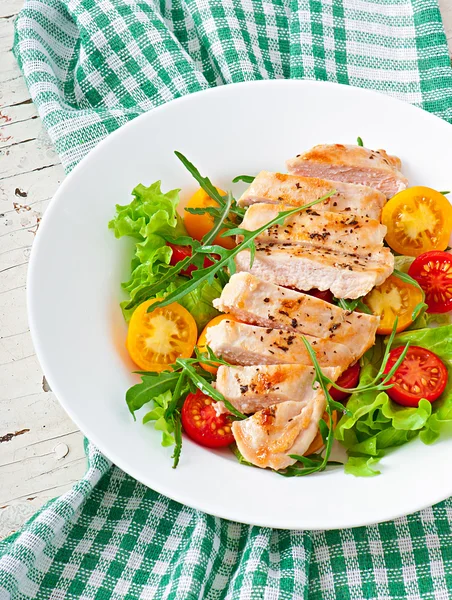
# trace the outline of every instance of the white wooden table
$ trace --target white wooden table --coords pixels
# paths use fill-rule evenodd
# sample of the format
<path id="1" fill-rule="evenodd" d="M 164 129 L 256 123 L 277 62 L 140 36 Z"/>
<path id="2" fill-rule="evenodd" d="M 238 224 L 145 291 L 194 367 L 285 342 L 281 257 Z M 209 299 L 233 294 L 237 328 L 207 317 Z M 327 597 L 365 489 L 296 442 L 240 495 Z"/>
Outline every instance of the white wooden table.
<path id="1" fill-rule="evenodd" d="M 64 177 L 64 172 L 38 117 L 11 51 L 14 19 L 24 0 L 0 0 L 0 484 L 0 539 L 17 529 L 37 509 L 49 499 L 63 492 L 84 474 L 85 461 L 81 434 L 62 409 L 48 386 L 33 350 L 27 321 L 25 292 L 27 264 L 36 230 L 44 210 Z M 450 47 L 452 52 L 452 0 L 439 0 Z"/>

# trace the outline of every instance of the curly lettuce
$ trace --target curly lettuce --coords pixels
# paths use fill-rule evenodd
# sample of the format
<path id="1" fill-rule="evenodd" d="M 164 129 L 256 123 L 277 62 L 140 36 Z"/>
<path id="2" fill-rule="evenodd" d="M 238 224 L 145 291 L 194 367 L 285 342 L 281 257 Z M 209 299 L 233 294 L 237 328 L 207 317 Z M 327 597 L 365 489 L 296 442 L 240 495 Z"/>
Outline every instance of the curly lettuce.
<path id="1" fill-rule="evenodd" d="M 393 347 L 404 345 L 409 341 L 413 345 L 421 346 L 435 353 L 442 359 L 448 370 L 449 380 L 445 390 L 440 398 L 432 404 L 423 398 L 417 408 L 402 407 L 391 400 L 387 393 L 374 391 L 352 394 L 346 406 L 353 416 L 343 416 L 338 423 L 335 436 L 347 450 L 349 459 L 345 466 L 345 472 L 360 476 L 373 476 L 380 473 L 375 466 L 387 452 L 418 437 L 426 444 L 430 444 L 437 440 L 441 430 L 446 423 L 452 423 L 452 324 L 438 327 L 407 331 L 396 336 Z M 384 342 L 380 339 L 374 347 L 361 358 L 362 368 L 360 378 L 360 386 L 370 383 L 377 373 L 382 359 Z"/>
<path id="2" fill-rule="evenodd" d="M 172 250 L 167 244 L 167 240 L 174 240 L 187 234 L 183 221 L 177 211 L 179 203 L 179 190 L 175 189 L 163 194 L 161 190 L 161 181 L 156 181 L 148 187 L 141 184 L 137 185 L 132 192 L 133 199 L 127 206 L 117 205 L 115 217 L 109 222 L 109 228 L 113 230 L 116 238 L 127 236 L 135 240 L 135 250 L 131 265 L 130 279 L 121 285 L 128 294 L 130 298 L 120 304 L 125 318 L 128 322 L 134 309 L 129 310 L 125 308 L 140 290 L 158 281 L 170 264 Z M 183 298 L 181 302 L 194 317 L 200 331 L 209 320 L 219 313 L 212 307 L 212 300 L 220 296 L 221 288 L 217 280 L 211 284 L 207 282 Z M 165 296 L 188 280 L 184 277 L 176 276 L 167 289 L 158 293 L 160 297 Z"/>

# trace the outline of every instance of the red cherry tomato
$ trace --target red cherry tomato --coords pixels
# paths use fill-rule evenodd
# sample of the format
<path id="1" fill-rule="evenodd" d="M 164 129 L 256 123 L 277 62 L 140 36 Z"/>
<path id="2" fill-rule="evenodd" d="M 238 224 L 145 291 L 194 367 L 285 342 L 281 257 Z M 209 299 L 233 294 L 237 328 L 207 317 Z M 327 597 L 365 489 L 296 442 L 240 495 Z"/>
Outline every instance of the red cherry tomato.
<path id="1" fill-rule="evenodd" d="M 348 368 L 339 378 L 336 383 L 341 387 L 346 388 L 353 388 L 357 387 L 359 381 L 360 371 L 360 366 L 358 362 Z M 347 399 L 351 395 L 332 387 L 329 389 L 332 399 L 341 402 Z"/>
<path id="2" fill-rule="evenodd" d="M 173 250 L 170 262 L 171 265 L 175 265 L 184 259 L 192 254 L 191 246 L 180 246 L 169 243 L 166 244 Z M 190 276 L 193 271 L 197 269 L 197 267 L 191 264 L 187 268 L 181 271 L 181 275 Z M 213 264 L 212 261 L 205 257 L 203 267 L 207 267 Z"/>
<path id="3" fill-rule="evenodd" d="M 314 288 L 305 293 L 329 303 L 333 303 L 333 295 L 331 291 L 327 290 L 321 291 L 315 288 Z"/>
<path id="4" fill-rule="evenodd" d="M 448 377 L 447 369 L 439 357 L 435 354 L 423 348 L 416 346 L 411 346 L 398 369 L 388 383 L 395 385 L 386 391 L 391 399 L 401 405 L 411 407 L 417 407 L 421 398 L 432 402 L 439 398 L 446 386 Z M 403 351 L 403 347 L 398 347 L 390 352 L 389 359 L 385 369 L 385 374 L 390 371 Z"/>
<path id="5" fill-rule="evenodd" d="M 430 251 L 420 255 L 414 260 L 409 269 L 408 274 L 419 283 L 425 293 L 429 313 L 444 313 L 452 310 L 452 255 L 447 252 L 439 251 Z"/>
<path id="6" fill-rule="evenodd" d="M 181 413 L 182 426 L 189 437 L 194 441 L 203 446 L 211 448 L 217 448 L 227 446 L 234 442 L 231 426 L 231 422 L 227 415 L 223 414 L 218 417 L 214 408 L 215 401 L 198 391 L 196 394 L 190 393 L 187 397 L 183 405 Z"/>

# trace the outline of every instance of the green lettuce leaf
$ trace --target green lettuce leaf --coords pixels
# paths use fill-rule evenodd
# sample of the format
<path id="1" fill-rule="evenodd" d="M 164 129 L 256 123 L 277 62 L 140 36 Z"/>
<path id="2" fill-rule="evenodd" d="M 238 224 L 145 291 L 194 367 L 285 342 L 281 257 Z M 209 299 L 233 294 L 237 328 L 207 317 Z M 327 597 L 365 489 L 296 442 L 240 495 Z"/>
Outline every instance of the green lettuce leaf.
<path id="1" fill-rule="evenodd" d="M 447 386 L 441 397 L 432 404 L 426 400 L 421 400 L 417 408 L 402 407 L 391 400 L 387 393 L 374 391 L 351 394 L 347 406 L 352 416 L 343 415 L 337 426 L 335 436 L 346 448 L 349 458 L 345 471 L 353 475 L 366 476 L 379 474 L 372 467 L 390 450 L 406 443 L 419 436 L 423 443 L 430 444 L 437 440 L 442 429 L 448 424 L 452 427 L 452 324 L 433 328 L 426 328 L 413 331 L 405 331 L 395 337 L 393 347 L 404 345 L 409 341 L 411 345 L 421 346 L 435 353 L 442 359 L 448 370 L 449 377 Z M 376 375 L 383 356 L 384 344 L 383 338 L 379 338 L 375 346 L 365 354 L 361 360 L 362 368 L 360 376 L 360 385 L 365 385 L 371 382 Z"/>
<path id="2" fill-rule="evenodd" d="M 121 304 L 125 319 L 129 320 L 133 311 L 128 311 L 124 308 L 136 294 L 144 287 L 158 280 L 170 262 L 172 251 L 166 242 L 167 237 L 173 239 L 187 234 L 182 220 L 177 211 L 179 200 L 179 190 L 173 190 L 164 194 L 161 190 L 161 182 L 157 181 L 148 187 L 140 184 L 132 191 L 133 199 L 127 206 L 116 205 L 116 216 L 108 223 L 117 238 L 128 236 L 135 240 L 135 252 L 131 265 L 131 272 L 130 279 L 122 284 L 123 289 L 128 293 L 129 299 Z"/>
<path id="3" fill-rule="evenodd" d="M 212 283 L 206 282 L 200 284 L 200 286 L 180 299 L 179 302 L 182 305 L 191 313 L 195 320 L 198 328 L 199 334 L 207 323 L 216 316 L 220 314 L 212 305 L 212 301 L 221 295 L 222 287 L 217 279 L 214 279 Z M 167 292 L 171 291 L 169 287 Z"/>

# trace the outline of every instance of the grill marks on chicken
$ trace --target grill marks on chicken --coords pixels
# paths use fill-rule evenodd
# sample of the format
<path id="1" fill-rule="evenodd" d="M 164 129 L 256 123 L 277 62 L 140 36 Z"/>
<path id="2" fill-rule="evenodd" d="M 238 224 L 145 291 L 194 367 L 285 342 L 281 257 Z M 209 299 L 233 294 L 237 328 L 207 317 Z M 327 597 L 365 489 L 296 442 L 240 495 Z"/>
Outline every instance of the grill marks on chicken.
<path id="1" fill-rule="evenodd" d="M 388 199 L 408 186 L 408 180 L 400 173 L 401 162 L 398 157 L 388 155 L 385 150 L 378 150 L 374 151 L 360 146 L 336 144 L 320 145 L 287 161 L 287 167 L 290 173 L 308 177 L 320 178 L 368 186 L 382 192 Z"/>
<path id="2" fill-rule="evenodd" d="M 317 247 L 352 254 L 366 255 L 380 251 L 383 247 L 383 241 L 387 231 L 386 227 L 376 220 L 349 214 L 342 214 L 330 212 L 317 212 L 317 206 L 302 212 L 288 217 L 282 225 L 273 225 L 255 239 L 258 244 L 268 244 L 272 243 L 298 245 L 309 247 Z M 258 229 L 277 217 L 279 213 L 287 207 L 263 203 L 250 206 L 245 215 L 241 228 L 251 231 Z"/>
<path id="3" fill-rule="evenodd" d="M 301 364 L 283 364 L 279 365 L 240 366 L 235 367 L 219 366 L 216 384 L 217 389 L 240 411 L 247 414 L 259 411 L 282 402 L 293 401 L 300 402 L 304 401 L 309 402 L 316 394 L 317 386 L 313 387 L 315 378 L 315 368 Z M 339 367 L 327 367 L 323 369 L 324 374 L 334 380 L 338 377 L 341 371 Z"/>
<path id="4" fill-rule="evenodd" d="M 312 361 L 300 334 L 282 329 L 275 329 L 247 324 L 226 319 L 207 330 L 207 343 L 216 355 L 234 365 L 263 365 L 296 364 L 311 365 Z M 311 345 L 315 353 L 320 366 L 338 366 L 343 372 L 354 360 L 354 354 L 350 348 L 327 337 L 321 338 L 305 335 L 306 339 Z"/>
<path id="5" fill-rule="evenodd" d="M 316 200 L 332 191 L 337 190 L 333 196 L 315 206 L 316 211 L 321 212 L 325 211 L 341 213 L 342 212 L 379 220 L 381 215 L 381 211 L 386 201 L 384 194 L 370 187 L 335 181 L 329 181 L 311 177 L 302 177 L 295 175 L 261 171 L 238 201 L 239 205 L 245 207 L 258 203 L 277 204 L 295 207 L 305 205 Z"/>
<path id="6" fill-rule="evenodd" d="M 223 290 L 221 296 L 213 302 L 215 308 L 223 312 L 232 314 L 238 320 L 268 328 L 290 332 L 299 336 L 304 335 L 318 338 L 346 346 L 352 354 L 352 362 L 356 361 L 368 349 L 374 344 L 379 318 L 374 316 L 345 311 L 339 307 L 308 295 L 263 281 L 248 272 L 234 274 Z M 213 343 L 215 328 L 212 328 L 210 343 Z"/>
<path id="7" fill-rule="evenodd" d="M 307 291 L 315 287 L 321 290 L 330 290 L 336 298 L 347 298 L 352 299 L 359 298 L 367 294 L 374 286 L 379 285 L 385 281 L 394 270 L 394 257 L 388 248 L 382 248 L 380 252 L 372 253 L 367 256 L 356 254 L 350 255 L 327 249 L 311 248 L 288 244 L 257 244 L 255 257 L 251 268 L 251 258 L 249 250 L 244 250 L 237 255 L 235 260 L 237 271 L 247 271 L 265 281 Z"/>
<path id="8" fill-rule="evenodd" d="M 295 459 L 289 458 L 291 454 L 302 455 L 306 452 L 317 434 L 319 422 L 323 415 L 326 407 L 326 398 L 321 391 L 317 390 L 314 397 L 299 402 L 295 401 L 287 401 L 269 407 L 257 412 L 245 420 L 232 422 L 232 430 L 238 447 L 245 460 L 261 468 L 283 469 L 295 463 Z"/>

